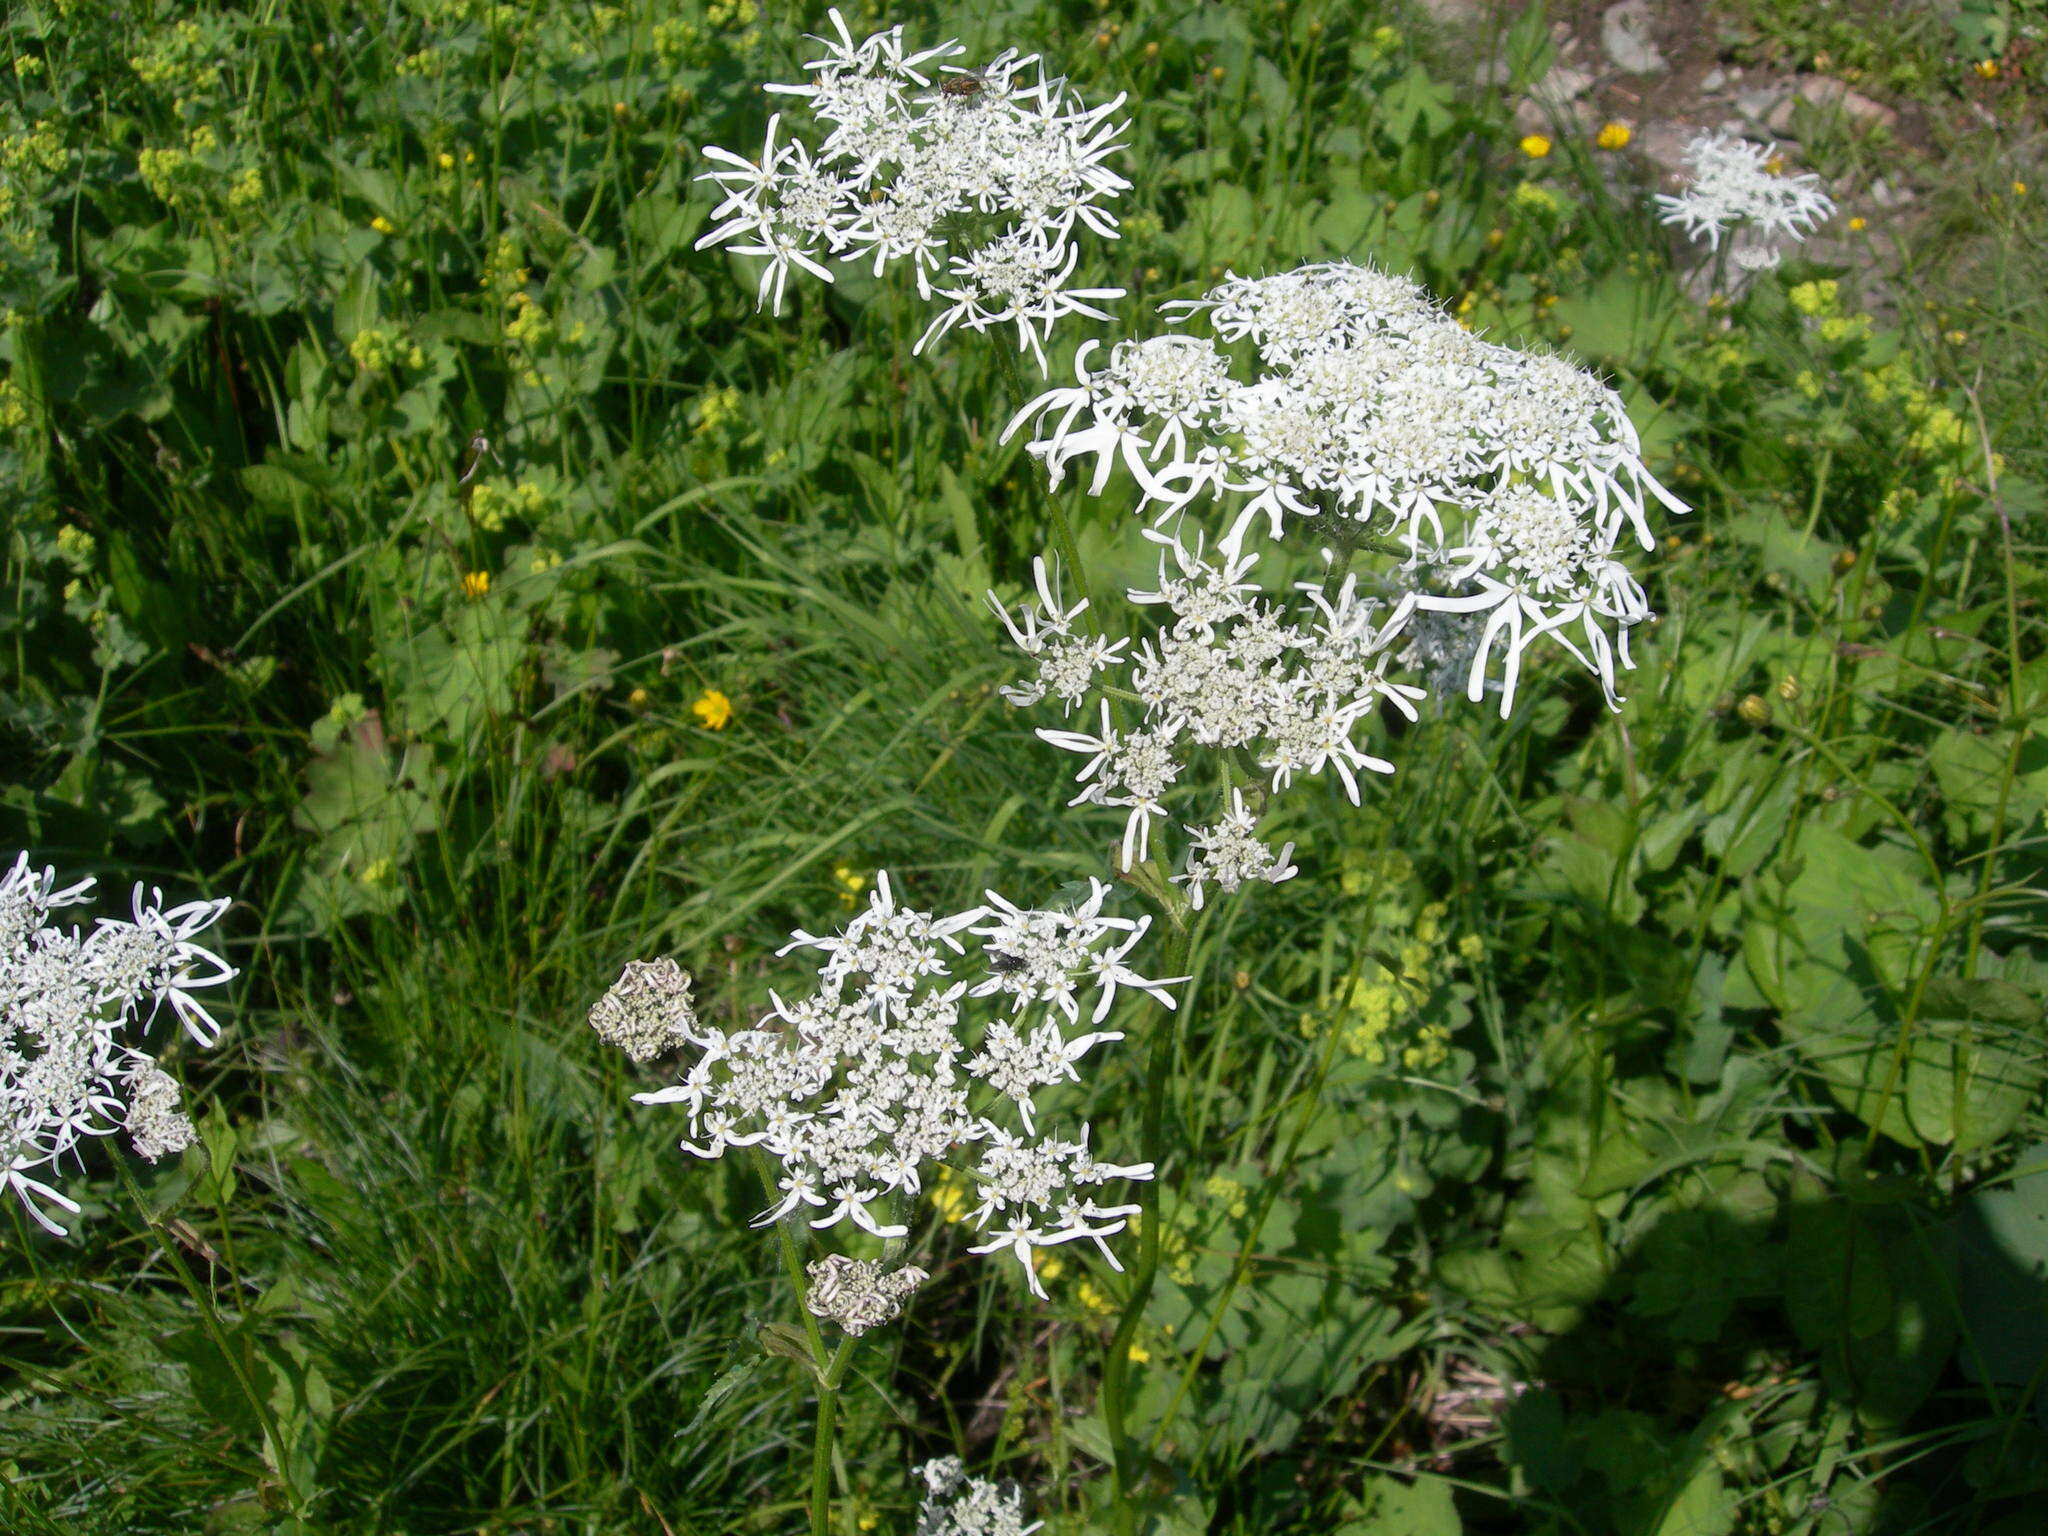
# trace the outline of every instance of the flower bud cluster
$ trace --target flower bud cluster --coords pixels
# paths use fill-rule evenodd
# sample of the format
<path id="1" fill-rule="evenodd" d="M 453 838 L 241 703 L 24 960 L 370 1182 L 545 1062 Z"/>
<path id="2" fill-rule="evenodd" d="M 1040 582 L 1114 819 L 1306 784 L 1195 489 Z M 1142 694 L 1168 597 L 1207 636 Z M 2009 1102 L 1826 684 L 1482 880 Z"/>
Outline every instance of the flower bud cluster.
<path id="1" fill-rule="evenodd" d="M 968 1476 L 958 1457 L 947 1456 L 929 1461 L 917 1470 L 928 1491 L 920 1506 L 916 1536 L 1028 1536 L 1042 1528 L 1043 1522 L 1023 1523 L 1023 1492 L 1021 1487 Z"/>
<path id="2" fill-rule="evenodd" d="M 1718 130 L 1697 135 L 1682 152 L 1688 180 L 1680 192 L 1655 196 L 1662 223 L 1679 225 L 1691 240 L 1706 239 L 1710 249 L 1718 249 L 1722 236 L 1732 231 L 1731 258 L 1743 271 L 1765 270 L 1779 265 L 1783 246 L 1803 240 L 1816 224 L 1834 215 L 1836 203 L 1823 191 L 1817 174 L 1781 174 L 1777 145 L 1759 146 Z"/>
<path id="3" fill-rule="evenodd" d="M 1124 869 L 1150 857 L 1152 823 L 1167 817 L 1166 797 L 1198 767 L 1226 768 L 1227 807 L 1208 825 L 1186 826 L 1190 849 L 1179 875 L 1197 908 L 1211 884 L 1229 893 L 1251 879 L 1275 883 L 1294 875 L 1290 845 L 1276 854 L 1259 839 L 1240 785 L 1228 773 L 1255 780 L 1262 802 L 1288 789 L 1298 776 L 1334 771 L 1354 805 L 1360 800 L 1358 773 L 1392 773 L 1393 764 L 1360 748 L 1354 736 L 1383 699 L 1413 720 L 1422 689 L 1388 680 L 1385 673 L 1415 599 L 1389 603 L 1347 576 L 1332 591 L 1317 583 L 1299 583 L 1302 601 L 1291 615 L 1247 579 L 1260 557 L 1238 553 L 1213 559 L 1173 538 L 1149 530 L 1147 537 L 1164 545 L 1156 590 L 1127 592 L 1132 604 L 1165 609 L 1169 618 L 1125 655 L 1128 639 L 1111 643 L 1078 635 L 1076 624 L 1087 603 L 1063 607 L 1043 559 L 1035 563 L 1037 597 L 1014 616 L 990 595 L 1015 644 L 1039 662 L 1039 679 L 1004 691 L 1020 706 L 1053 694 L 1071 710 L 1114 667 L 1126 668 L 1120 691 L 1143 706 L 1143 723 L 1120 729 L 1107 696 L 1100 700 L 1100 732 L 1039 729 L 1045 741 L 1088 758 L 1076 777 L 1084 787 L 1074 801 L 1128 810 L 1120 853 Z"/>
<path id="4" fill-rule="evenodd" d="M 52 912 L 91 900 L 91 878 L 59 889 L 54 869 L 33 872 L 24 852 L 0 882 L 0 1175 L 33 1219 L 52 1233 L 66 1232 L 46 1207 L 77 1214 L 81 1207 L 40 1175 L 79 1155 L 84 1140 L 126 1129 L 135 1151 L 153 1161 L 191 1144 L 195 1129 L 180 1108 L 180 1084 L 125 1036 L 147 1029 L 160 1005 L 168 1003 L 193 1039 L 203 1046 L 216 1041 L 220 1027 L 194 994 L 232 979 L 238 973 L 192 938 L 221 917 L 229 901 L 197 901 L 165 908 L 161 891 L 133 890 L 133 920 L 101 917 L 90 934 L 52 924 Z"/>
<path id="5" fill-rule="evenodd" d="M 1092 494 L 1121 466 L 1162 525 L 1206 497 L 1235 505 L 1219 551 L 1233 559 L 1262 520 L 1271 538 L 1312 519 L 1317 538 L 1356 550 L 1375 544 L 1397 558 L 1415 608 L 1486 615 L 1465 686 L 1479 700 L 1496 652 L 1504 653 L 1501 713 L 1509 713 L 1522 653 L 1548 635 L 1595 673 L 1614 703 L 1616 662 L 1627 666 L 1626 629 L 1650 616 L 1642 591 L 1618 556 L 1625 534 L 1653 550 L 1647 504 L 1686 509 L 1645 467 L 1639 441 L 1618 395 L 1569 361 L 1492 344 L 1464 330 L 1411 281 L 1341 261 L 1262 278 L 1231 277 L 1202 298 L 1164 306 L 1182 319 L 1204 318 L 1214 337 L 1177 333 L 1122 342 L 1091 372 L 1092 341 L 1076 356 L 1077 385 L 1044 392 L 1011 420 L 1009 435 L 1031 422 L 1038 435 L 1029 445 L 1057 484 L 1074 459 L 1092 460 Z"/>
<path id="6" fill-rule="evenodd" d="M 1102 204 L 1130 186 L 1104 164 L 1128 124 L 1112 120 L 1125 97 L 1091 108 L 1072 98 L 1063 79 L 1045 77 L 1037 58 L 1007 50 L 978 71 L 945 62 L 966 52 L 957 41 L 906 55 L 900 25 L 856 43 L 837 9 L 828 13 L 838 37 L 816 39 L 825 50 L 805 84 L 769 84 L 769 92 L 801 98 L 826 133 L 815 149 L 797 140 L 777 144 L 780 115 L 772 116 L 758 164 L 717 146 L 703 150 L 724 196 L 698 246 L 729 245 L 736 254 L 766 258 L 759 298 L 779 306 L 790 267 L 833 281 L 821 258 L 870 264 L 877 277 L 896 259 L 910 261 L 921 298 L 946 302 L 917 344 L 918 350 L 959 324 L 977 332 L 1012 323 L 1044 369 L 1043 340 L 1066 313 L 1109 318 L 1088 301 L 1120 297 L 1123 290 L 1069 287 L 1080 257 L 1076 227 L 1113 240 L 1117 221 Z"/>
<path id="7" fill-rule="evenodd" d="M 987 904 L 944 916 L 899 906 L 886 871 L 878 875 L 867 908 L 836 935 L 795 934 L 783 953 L 806 948 L 821 953 L 815 992 L 794 1002 L 770 992 L 771 1011 L 752 1028 L 728 1032 L 700 1020 L 674 987 L 664 1030 L 701 1052 L 678 1084 L 635 1096 L 642 1103 L 683 1105 L 689 1118 L 684 1150 L 711 1159 L 733 1148 L 759 1147 L 780 1164 L 780 1198 L 754 1222 L 763 1226 L 796 1212 L 821 1230 L 845 1221 L 879 1239 L 907 1236 L 904 1207 L 920 1193 L 926 1169 L 962 1151 L 981 1198 L 970 1219 L 989 1236 L 970 1252 L 1014 1251 L 1038 1295 L 1032 1249 L 1087 1238 L 1116 1266 L 1104 1239 L 1122 1230 L 1135 1205 L 1103 1205 L 1095 1196 L 1110 1180 L 1150 1178 L 1153 1165 L 1119 1166 L 1095 1160 L 1084 1124 L 1075 1138 L 1038 1133 L 1035 1098 L 1042 1088 L 1080 1078 L 1075 1064 L 1098 1044 L 1123 1038 L 1120 1032 L 1089 1029 L 1071 1036 L 1087 988 L 1096 993 L 1090 1024 L 1103 1022 L 1119 988 L 1139 989 L 1172 1008 L 1171 980 L 1147 980 L 1124 962 L 1151 922 L 1102 915 L 1108 886 L 1097 880 L 1071 909 L 1024 909 L 989 891 Z M 631 969 L 593 1014 L 632 1012 L 648 994 L 645 968 Z M 954 977 L 968 938 L 978 940 L 979 976 Z M 1008 999 L 1007 1011 L 974 1007 L 984 999 Z"/>
<path id="8" fill-rule="evenodd" d="M 905 1266 L 889 1272 L 879 1261 L 859 1260 L 837 1252 L 805 1266 L 810 1285 L 804 1305 L 815 1317 L 837 1323 L 845 1332 L 856 1337 L 897 1318 L 906 1298 L 929 1278 L 928 1272 L 918 1266 Z"/>

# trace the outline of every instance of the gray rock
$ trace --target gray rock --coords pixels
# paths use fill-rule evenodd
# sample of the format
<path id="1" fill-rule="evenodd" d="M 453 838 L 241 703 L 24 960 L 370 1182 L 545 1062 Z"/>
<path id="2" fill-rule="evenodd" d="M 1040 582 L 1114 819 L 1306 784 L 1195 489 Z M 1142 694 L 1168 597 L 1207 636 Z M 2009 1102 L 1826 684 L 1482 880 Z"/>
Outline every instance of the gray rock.
<path id="1" fill-rule="evenodd" d="M 1625 73 L 1639 75 L 1664 73 L 1670 66 L 1654 41 L 1654 21 L 1649 0 L 1620 0 L 1605 11 L 1601 26 L 1601 45 L 1614 66 Z"/>
<path id="2" fill-rule="evenodd" d="M 1765 124 L 1788 99 L 1788 93 L 1783 86 L 1765 85 L 1738 91 L 1734 97 L 1735 110 L 1745 119 L 1759 125 Z"/>
<path id="3" fill-rule="evenodd" d="M 1703 92 L 1712 92 L 1722 90 L 1729 82 L 1728 72 L 1717 65 L 1701 77 L 1697 87 Z"/>
<path id="4" fill-rule="evenodd" d="M 1895 110 L 1855 91 L 1841 81 L 1825 76 L 1807 76 L 1800 81 L 1794 91 L 1772 109 L 1766 121 L 1772 131 L 1782 134 L 1789 132 L 1797 109 L 1802 102 L 1824 117 L 1837 115 L 1861 126 L 1893 126 L 1899 117 Z"/>
<path id="5" fill-rule="evenodd" d="M 1684 150 L 1697 131 L 1686 124 L 1666 121 L 1648 123 L 1637 131 L 1631 146 L 1661 172 L 1674 178 L 1682 173 Z"/>
<path id="6" fill-rule="evenodd" d="M 1531 99 L 1543 106 L 1561 110 L 1591 91 L 1595 79 L 1590 72 L 1570 65 L 1557 64 L 1530 90 Z"/>

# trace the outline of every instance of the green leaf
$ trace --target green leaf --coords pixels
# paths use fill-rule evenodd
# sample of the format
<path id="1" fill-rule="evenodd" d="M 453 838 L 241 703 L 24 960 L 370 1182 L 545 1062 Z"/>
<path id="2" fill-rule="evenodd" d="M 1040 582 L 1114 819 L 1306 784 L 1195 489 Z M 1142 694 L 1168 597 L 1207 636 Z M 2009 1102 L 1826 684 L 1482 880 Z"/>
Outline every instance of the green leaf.
<path id="1" fill-rule="evenodd" d="M 1424 1475 L 1409 1483 L 1389 1474 L 1370 1474 L 1357 1497 L 1357 1513 L 1337 1527 L 1335 1536 L 1462 1536 L 1464 1528 L 1449 1483 Z"/>

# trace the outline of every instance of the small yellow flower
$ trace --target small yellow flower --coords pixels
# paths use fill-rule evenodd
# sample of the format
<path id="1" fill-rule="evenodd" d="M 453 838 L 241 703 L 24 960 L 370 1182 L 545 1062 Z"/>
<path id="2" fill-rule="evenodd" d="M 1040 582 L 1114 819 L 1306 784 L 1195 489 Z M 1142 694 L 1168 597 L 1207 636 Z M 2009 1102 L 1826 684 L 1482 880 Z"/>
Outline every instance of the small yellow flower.
<path id="1" fill-rule="evenodd" d="M 1531 134 L 1520 139 L 1518 147 L 1524 155 L 1532 159 L 1542 159 L 1550 154 L 1553 142 L 1546 136 L 1539 134 Z"/>
<path id="2" fill-rule="evenodd" d="M 649 691 L 644 687 L 635 686 L 629 694 L 627 700 L 629 707 L 637 711 L 645 709 L 650 701 Z"/>
<path id="3" fill-rule="evenodd" d="M 1049 1255 L 1036 1261 L 1035 1266 L 1036 1273 L 1042 1282 L 1055 1281 L 1064 1271 L 1064 1260 L 1057 1255 Z"/>
<path id="4" fill-rule="evenodd" d="M 1152 1357 L 1150 1351 L 1140 1344 L 1134 1342 L 1129 1345 L 1127 1351 L 1127 1356 L 1131 1363 L 1138 1364 L 1148 1363 Z"/>
<path id="5" fill-rule="evenodd" d="M 437 162 L 441 170 L 448 171 L 454 170 L 455 165 L 455 158 L 451 153 L 445 151 L 438 153 Z"/>
<path id="6" fill-rule="evenodd" d="M 1981 78 L 1988 81 L 1997 79 L 2001 72 L 2001 66 L 1996 59 L 1987 58 L 1976 62 L 1973 66 L 1974 72 Z"/>
<path id="7" fill-rule="evenodd" d="M 358 875 L 358 879 L 361 884 L 374 887 L 389 885 L 393 880 L 396 874 L 394 861 L 388 857 L 379 857 L 366 864 Z"/>
<path id="8" fill-rule="evenodd" d="M 1847 227 L 1851 233 L 1859 233 L 1867 228 L 1867 220 L 1859 215 L 1851 217 L 1848 221 Z"/>
<path id="9" fill-rule="evenodd" d="M 1601 149 L 1610 151 L 1624 149 L 1632 140 L 1632 131 L 1626 124 L 1616 121 L 1609 121 L 1600 128 L 1595 139 L 1596 146 Z"/>
<path id="10" fill-rule="evenodd" d="M 969 1206 L 967 1191 L 951 1168 L 942 1167 L 938 1179 L 931 1189 L 931 1202 L 943 1220 L 951 1224 L 966 1219 Z"/>
<path id="11" fill-rule="evenodd" d="M 733 711 L 731 702 L 721 690 L 707 688 L 691 706 L 691 710 L 700 720 L 704 727 L 715 730 L 722 730 L 732 717 Z"/>
<path id="12" fill-rule="evenodd" d="M 395 225 L 386 217 L 379 215 L 370 220 L 370 228 L 383 235 L 389 236 L 395 233 Z"/>
<path id="13" fill-rule="evenodd" d="M 1760 727 L 1769 723 L 1772 717 L 1771 707 L 1767 701 L 1758 695 L 1751 694 L 1744 697 L 1737 706 L 1736 713 L 1746 723 L 1754 727 Z"/>
<path id="14" fill-rule="evenodd" d="M 868 883 L 866 877 L 859 874 L 849 865 L 839 864 L 833 868 L 833 877 L 838 886 L 842 905 L 850 909 L 855 905 L 858 896 Z"/>
<path id="15" fill-rule="evenodd" d="M 2027 182 L 2016 178 L 2011 184 L 2011 194 L 2016 197 L 2022 197 L 2026 195 L 2028 190 Z"/>
<path id="16" fill-rule="evenodd" d="M 488 571 L 479 570 L 465 573 L 461 580 L 461 587 L 465 596 L 472 600 L 480 599 L 489 593 L 491 586 L 491 578 Z"/>

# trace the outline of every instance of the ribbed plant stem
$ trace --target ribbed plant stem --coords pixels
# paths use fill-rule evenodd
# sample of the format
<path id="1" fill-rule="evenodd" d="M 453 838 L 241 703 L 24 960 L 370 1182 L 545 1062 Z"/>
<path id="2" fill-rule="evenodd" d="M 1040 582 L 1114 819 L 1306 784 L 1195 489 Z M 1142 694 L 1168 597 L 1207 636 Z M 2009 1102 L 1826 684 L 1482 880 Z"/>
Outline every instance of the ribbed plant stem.
<path id="1" fill-rule="evenodd" d="M 1157 1200 L 1140 1223 L 1138 1252 L 1119 1321 L 1108 1345 L 1101 1391 L 1104 1420 L 1110 1438 L 1117 1503 L 1117 1530 L 1127 1536 L 1136 1531 L 1136 1511 L 1131 1498 L 1139 1476 L 1135 1452 L 1125 1421 L 1131 1346 L 1156 1279 L 1163 1225 Z M 1163 1161 L 1160 1143 L 1166 1085 L 1172 1066 L 1182 1009 L 1167 1010 L 1154 1029 L 1141 1116 L 1140 1152 L 1153 1160 L 1156 1173 Z M 1190 953 L 1191 936 L 1187 928 L 1176 926 L 1169 942 L 1164 975 L 1181 975 Z"/>

